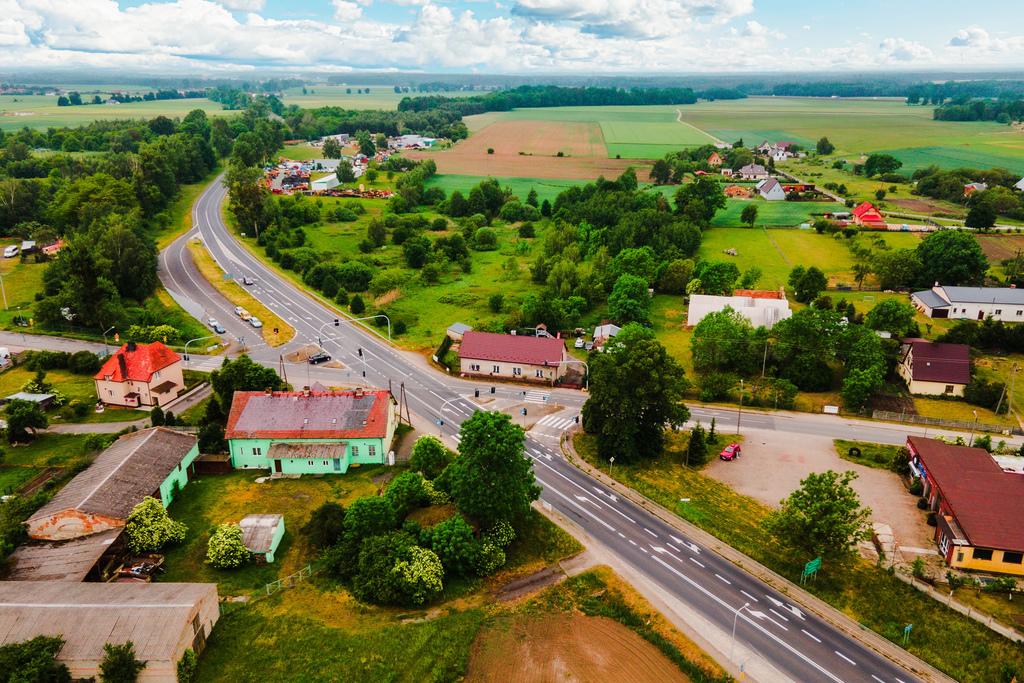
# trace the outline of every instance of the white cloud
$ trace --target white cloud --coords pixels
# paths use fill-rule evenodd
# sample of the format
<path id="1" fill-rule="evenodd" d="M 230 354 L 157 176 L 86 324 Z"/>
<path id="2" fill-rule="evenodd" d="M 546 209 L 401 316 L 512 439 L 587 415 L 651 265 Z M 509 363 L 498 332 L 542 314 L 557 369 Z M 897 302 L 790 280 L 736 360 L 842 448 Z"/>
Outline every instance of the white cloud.
<path id="1" fill-rule="evenodd" d="M 359 4 L 346 0 L 332 0 L 334 8 L 334 19 L 341 22 L 351 22 L 356 20 L 362 16 L 363 10 Z"/>
<path id="2" fill-rule="evenodd" d="M 927 60 L 933 56 L 933 52 L 928 48 L 920 43 L 900 38 L 886 38 L 879 44 L 881 62 L 911 62 Z"/>
<path id="3" fill-rule="evenodd" d="M 947 44 L 956 47 L 987 47 L 991 41 L 988 32 L 977 26 L 961 29 Z"/>
<path id="4" fill-rule="evenodd" d="M 257 12 L 262 10 L 265 5 L 265 0 L 212 0 L 231 10 L 250 12 Z"/>
<path id="5" fill-rule="evenodd" d="M 991 35 L 987 30 L 978 26 L 971 26 L 957 32 L 949 41 L 947 45 L 952 48 L 957 48 L 961 51 L 966 50 L 994 55 L 1000 53 L 1017 53 L 1019 59 L 1019 53 L 1024 50 L 1024 36 L 1015 36 L 1002 38 Z"/>
<path id="6" fill-rule="evenodd" d="M 771 29 L 756 21 L 747 21 L 741 34 L 748 37 L 761 38 L 772 38 L 781 40 L 786 38 L 785 34 L 775 30 Z"/>
<path id="7" fill-rule="evenodd" d="M 607 37 L 624 36 L 643 39 L 665 37 L 686 30 L 708 25 L 720 25 L 753 11 L 753 0 L 516 0 L 512 10 L 514 15 L 542 21 L 571 22 L 579 26 L 583 32 Z"/>

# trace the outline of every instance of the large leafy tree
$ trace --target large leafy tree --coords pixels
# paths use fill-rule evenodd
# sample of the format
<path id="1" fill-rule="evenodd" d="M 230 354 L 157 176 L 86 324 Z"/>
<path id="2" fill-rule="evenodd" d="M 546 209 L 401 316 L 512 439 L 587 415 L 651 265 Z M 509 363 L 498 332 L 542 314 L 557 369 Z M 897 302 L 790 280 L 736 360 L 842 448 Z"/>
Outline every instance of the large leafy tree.
<path id="1" fill-rule="evenodd" d="M 410 469 L 422 473 L 425 478 L 431 480 L 437 477 L 452 460 L 452 454 L 437 437 L 425 435 L 418 438 L 413 447 L 409 462 Z"/>
<path id="2" fill-rule="evenodd" d="M 230 407 L 235 391 L 259 391 L 267 389 L 276 390 L 282 390 L 285 385 L 283 381 L 272 368 L 265 367 L 253 361 L 246 355 L 242 355 L 233 360 L 226 359 L 219 370 L 212 371 L 210 379 L 213 389 L 222 407 Z"/>
<path id="3" fill-rule="evenodd" d="M 878 283 L 882 290 L 907 288 L 915 283 L 921 270 L 921 262 L 914 249 L 896 249 L 877 252 L 873 257 L 872 268 L 878 279 Z"/>
<path id="4" fill-rule="evenodd" d="M 448 467 L 451 494 L 458 508 L 469 517 L 485 527 L 490 527 L 504 521 L 514 525 L 524 520 L 529 512 L 531 502 L 539 497 L 540 489 L 536 484 L 531 464 L 524 453 L 524 433 L 522 428 L 512 423 L 510 416 L 502 413 L 478 411 L 462 424 L 460 431 L 459 457 Z"/>
<path id="5" fill-rule="evenodd" d="M 896 299 L 885 299 L 877 304 L 870 310 L 865 318 L 865 323 L 870 329 L 889 332 L 898 337 L 906 336 L 917 329 L 915 321 L 916 309 L 909 303 Z"/>
<path id="6" fill-rule="evenodd" d="M 690 414 L 682 401 L 688 385 L 681 366 L 654 337 L 653 333 L 637 325 L 628 325 L 621 331 L 607 352 L 592 356 L 590 368 L 590 396 L 582 409 L 586 431 L 597 435 L 598 451 L 603 458 L 614 456 L 621 461 L 634 461 L 643 457 L 656 457 L 663 452 L 665 426 L 675 427 L 685 423 Z"/>
<path id="7" fill-rule="evenodd" d="M 647 282 L 644 278 L 626 273 L 619 276 L 615 282 L 608 300 L 609 313 L 617 321 L 623 324 L 633 322 L 645 322 L 649 319 L 650 305 Z"/>
<path id="8" fill-rule="evenodd" d="M 60 637 L 38 636 L 27 641 L 0 646 L 0 681 L 23 682 L 70 683 L 71 677 L 67 666 L 55 660 L 65 641 Z"/>
<path id="9" fill-rule="evenodd" d="M 769 531 L 785 543 L 814 557 L 819 556 L 829 559 L 841 559 L 851 554 L 858 542 L 869 537 L 870 508 L 862 508 L 858 495 L 850 483 L 858 477 L 854 472 L 837 473 L 831 470 L 821 473 L 813 473 L 801 481 L 800 487 L 781 502 L 781 508 L 770 514 L 765 523 Z"/>
<path id="10" fill-rule="evenodd" d="M 129 549 L 134 553 L 160 551 L 165 545 L 184 541 L 187 531 L 185 524 L 172 520 L 160 500 L 147 496 L 131 510 L 126 521 L 125 532 Z"/>
<path id="11" fill-rule="evenodd" d="M 25 400 L 15 399 L 8 402 L 4 412 L 7 423 L 7 438 L 10 443 L 24 442 L 30 440 L 35 434 L 37 429 L 45 429 L 48 425 L 48 419 L 38 404 Z"/>
<path id="12" fill-rule="evenodd" d="M 248 563 L 252 555 L 244 545 L 242 529 L 238 524 L 220 524 L 215 529 L 208 542 L 206 562 L 219 569 L 229 569 L 238 568 Z"/>
<path id="13" fill-rule="evenodd" d="M 870 177 L 884 174 L 893 173 L 903 166 L 902 162 L 891 155 L 879 153 L 869 155 L 863 166 L 863 172 L 865 176 Z"/>
<path id="14" fill-rule="evenodd" d="M 708 225 L 717 211 L 725 207 L 726 203 L 726 197 L 719 182 L 708 177 L 697 177 L 694 181 L 683 186 L 676 192 L 674 199 L 676 206 L 676 211 L 693 221 L 701 225 Z"/>
<path id="15" fill-rule="evenodd" d="M 919 286 L 930 287 L 936 282 L 948 286 L 981 284 L 988 269 L 989 263 L 973 234 L 957 230 L 941 230 L 930 234 L 917 245 L 916 250 L 921 266 L 918 277 Z"/>
<path id="16" fill-rule="evenodd" d="M 727 306 L 724 310 L 710 313 L 703 318 L 694 329 L 691 339 L 691 350 L 694 369 L 700 372 L 723 371 L 735 371 L 746 372 L 751 366 L 752 348 L 751 341 L 754 331 L 750 321 L 732 308 Z"/>
<path id="17" fill-rule="evenodd" d="M 314 547 L 323 549 L 336 544 L 341 538 L 344 532 L 344 526 L 346 514 L 345 508 L 341 505 L 331 501 L 324 503 L 311 513 L 309 521 L 302 527 L 301 532 L 306 536 L 309 543 Z"/>
<path id="18" fill-rule="evenodd" d="M 253 165 L 246 165 L 233 158 L 224 181 L 228 191 L 229 207 L 241 228 L 247 231 L 251 228 L 257 231 L 268 226 L 272 216 L 272 197 L 261 182 L 263 175 L 261 170 Z M 240 143 L 236 142 L 235 147 L 237 152 Z"/>
<path id="19" fill-rule="evenodd" d="M 805 269 L 801 266 L 797 266 L 790 274 L 790 284 L 795 289 L 794 298 L 801 303 L 811 303 L 820 293 L 826 289 L 828 282 L 823 272 L 814 265 Z"/>

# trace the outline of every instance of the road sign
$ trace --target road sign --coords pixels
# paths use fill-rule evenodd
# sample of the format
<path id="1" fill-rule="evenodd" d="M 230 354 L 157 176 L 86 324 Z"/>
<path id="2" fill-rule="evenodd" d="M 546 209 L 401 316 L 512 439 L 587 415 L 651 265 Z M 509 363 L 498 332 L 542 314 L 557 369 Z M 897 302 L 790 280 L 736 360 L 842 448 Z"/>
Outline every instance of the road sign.
<path id="1" fill-rule="evenodd" d="M 805 583 L 809 577 L 814 577 L 820 568 L 822 561 L 820 557 L 817 557 L 806 563 L 801 575 L 801 583 Z"/>
<path id="2" fill-rule="evenodd" d="M 913 624 L 908 624 L 903 631 L 903 644 L 906 645 L 909 639 L 909 637 L 913 627 Z"/>

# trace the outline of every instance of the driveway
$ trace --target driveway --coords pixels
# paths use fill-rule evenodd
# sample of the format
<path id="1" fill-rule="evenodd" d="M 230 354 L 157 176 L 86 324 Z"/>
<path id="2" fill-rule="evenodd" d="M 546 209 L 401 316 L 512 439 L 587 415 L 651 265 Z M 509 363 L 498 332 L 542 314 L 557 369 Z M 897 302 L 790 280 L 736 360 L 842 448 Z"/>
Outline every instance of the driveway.
<path id="1" fill-rule="evenodd" d="M 925 522 L 925 515 L 916 508 L 916 498 L 908 494 L 896 475 L 890 471 L 868 467 L 841 459 L 836 453 L 831 438 L 752 429 L 744 431 L 743 456 L 733 463 L 715 459 L 705 468 L 705 473 L 742 493 L 774 507 L 800 485 L 801 479 L 814 472 L 853 470 L 859 475 L 853 484 L 863 504 L 872 509 L 872 521 L 890 525 L 900 546 L 930 549 L 934 547 L 932 530 Z"/>

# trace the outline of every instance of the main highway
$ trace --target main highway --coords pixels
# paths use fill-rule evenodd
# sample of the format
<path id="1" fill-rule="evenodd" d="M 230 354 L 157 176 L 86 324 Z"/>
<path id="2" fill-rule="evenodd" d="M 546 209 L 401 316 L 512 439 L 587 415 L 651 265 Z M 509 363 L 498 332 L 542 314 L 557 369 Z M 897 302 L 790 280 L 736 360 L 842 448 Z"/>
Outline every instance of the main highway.
<path id="1" fill-rule="evenodd" d="M 557 431 L 569 424 L 584 400 L 582 393 L 568 390 L 545 390 L 542 399 L 566 407 L 559 415 L 567 418 L 549 423 L 547 435 L 539 425 L 527 433 L 526 452 L 533 461 L 542 501 L 578 526 L 596 544 L 649 581 L 666 600 L 682 606 L 695 628 L 740 670 L 760 681 L 906 683 L 921 679 L 845 633 L 646 510 L 619 495 L 568 462 L 558 446 Z M 193 228 L 160 254 L 160 278 L 173 297 L 201 321 L 213 316 L 227 328 L 228 336 L 245 337 L 252 358 L 274 368 L 280 367 L 281 354 L 310 343 L 321 345 L 346 368 L 286 366 L 292 384 L 316 381 L 331 384 L 360 382 L 397 389 L 404 384 L 411 411 L 436 424 L 446 437 L 457 442 L 458 425 L 481 407 L 473 399 L 474 388 L 487 396 L 491 386 L 454 377 L 435 369 L 419 357 L 397 349 L 378 333 L 349 322 L 333 323 L 338 314 L 263 263 L 230 233 L 220 214 L 226 192 L 219 178 L 204 191 L 193 207 Z M 233 306 L 199 276 L 184 245 L 199 236 L 221 267 L 234 278 L 252 277 L 251 294 L 296 329 L 296 339 L 280 349 L 270 349 L 233 312 Z M 907 435 L 907 428 L 831 418 L 820 420 L 761 413 L 743 413 L 746 427 L 864 438 L 899 444 Z M 498 394 L 527 399 L 541 392 L 498 384 Z M 701 410 L 695 416 L 703 420 L 736 418 L 736 411 Z M 453 321 L 435 321 L 440 330 Z"/>

